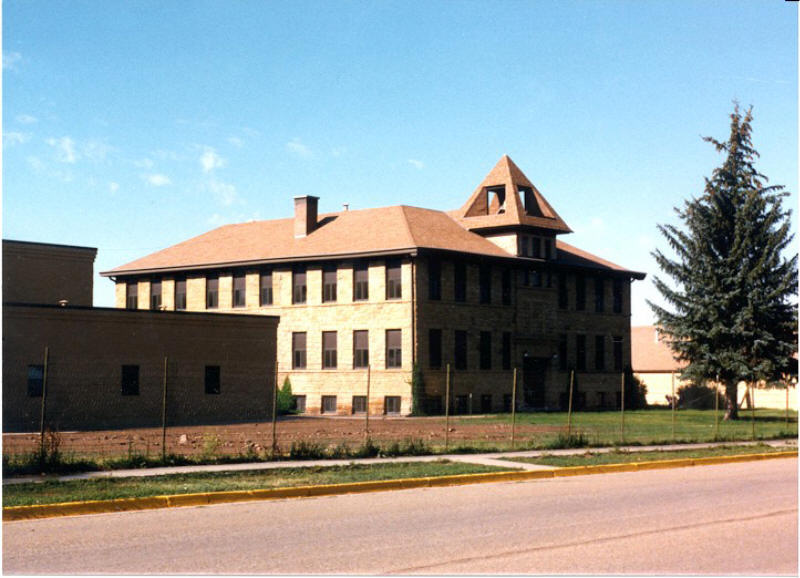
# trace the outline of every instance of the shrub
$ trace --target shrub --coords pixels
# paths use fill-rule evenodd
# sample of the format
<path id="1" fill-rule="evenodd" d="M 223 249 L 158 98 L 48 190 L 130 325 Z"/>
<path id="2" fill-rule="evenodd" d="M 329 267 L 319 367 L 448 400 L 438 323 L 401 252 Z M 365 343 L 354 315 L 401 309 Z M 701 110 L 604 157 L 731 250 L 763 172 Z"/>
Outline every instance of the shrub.
<path id="1" fill-rule="evenodd" d="M 625 377 L 625 408 L 630 410 L 639 409 L 645 409 L 647 405 L 646 395 L 647 391 L 646 385 L 633 374 L 630 368 L 628 368 Z"/>
<path id="2" fill-rule="evenodd" d="M 354 450 L 351 454 L 352 457 L 363 458 L 369 458 L 378 456 L 380 452 L 380 447 L 373 442 L 371 438 L 368 438 L 363 444 Z"/>
<path id="3" fill-rule="evenodd" d="M 311 459 L 322 459 L 326 457 L 325 453 L 325 449 L 321 444 L 313 442 L 307 442 L 300 440 L 302 441 L 292 443 L 289 452 L 290 459 L 296 459 L 300 460 Z"/>
<path id="4" fill-rule="evenodd" d="M 414 416 L 419 416 L 426 415 L 426 398 L 423 374 L 419 364 L 413 364 L 411 385 L 412 393 L 412 409 L 411 414 Z"/>
<path id="5" fill-rule="evenodd" d="M 713 409 L 715 406 L 715 389 L 702 384 L 693 383 L 691 384 L 682 386 L 677 389 L 678 407 L 684 409 Z"/>
<path id="6" fill-rule="evenodd" d="M 586 447 L 589 445 L 589 441 L 583 432 L 575 432 L 568 435 L 561 433 L 553 440 L 545 444 L 544 448 L 551 449 L 561 449 Z"/>
<path id="7" fill-rule="evenodd" d="M 278 415 L 287 415 L 296 411 L 296 403 L 292 392 L 291 383 L 289 377 L 287 376 L 284 381 L 282 386 L 277 393 L 277 406 L 276 410 Z"/>

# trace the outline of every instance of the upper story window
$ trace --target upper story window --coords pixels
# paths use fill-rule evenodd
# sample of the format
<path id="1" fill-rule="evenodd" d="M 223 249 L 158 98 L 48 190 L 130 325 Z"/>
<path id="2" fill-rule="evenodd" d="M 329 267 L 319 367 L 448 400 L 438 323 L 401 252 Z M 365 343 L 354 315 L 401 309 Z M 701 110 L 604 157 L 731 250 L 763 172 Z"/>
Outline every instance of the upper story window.
<path id="1" fill-rule="evenodd" d="M 367 262 L 360 261 L 354 265 L 353 282 L 353 301 L 365 301 L 369 299 L 369 280 L 368 275 L 369 271 Z"/>
<path id="2" fill-rule="evenodd" d="M 595 335 L 595 369 L 599 371 L 605 370 L 605 336 L 601 335 Z"/>
<path id="3" fill-rule="evenodd" d="M 429 367 L 432 369 L 439 369 L 442 365 L 442 333 L 441 329 L 429 329 Z"/>
<path id="4" fill-rule="evenodd" d="M 138 309 L 138 282 L 127 282 L 126 285 L 126 309 Z"/>
<path id="5" fill-rule="evenodd" d="M 454 300 L 458 302 L 466 302 L 466 287 L 467 283 L 466 264 L 458 261 L 454 265 Z"/>
<path id="6" fill-rule="evenodd" d="M 519 254 L 524 257 L 528 257 L 530 253 L 529 252 L 529 237 L 520 234 L 519 239 Z"/>
<path id="7" fill-rule="evenodd" d="M 160 279 L 151 281 L 150 288 L 150 309 L 155 310 L 160 310 L 162 303 L 162 283 Z"/>
<path id="8" fill-rule="evenodd" d="M 559 334 L 558 355 L 559 370 L 567 370 L 568 366 L 568 339 L 566 334 Z"/>
<path id="9" fill-rule="evenodd" d="M 428 262 L 428 272 L 429 300 L 441 300 L 441 286 L 442 288 L 441 280 L 441 260 L 431 258 Z"/>
<path id="10" fill-rule="evenodd" d="M 353 332 L 353 368 L 365 368 L 369 366 L 369 347 L 368 330 L 357 330 Z"/>
<path id="11" fill-rule="evenodd" d="M 613 355 L 614 369 L 616 371 L 621 371 L 623 367 L 623 338 L 620 336 L 612 336 Z"/>
<path id="12" fill-rule="evenodd" d="M 292 334 L 292 365 L 293 369 L 302 369 L 306 368 L 306 332 L 296 332 Z"/>
<path id="13" fill-rule="evenodd" d="M 551 239 L 544 239 L 544 259 L 555 259 L 556 257 L 554 249 L 553 240 Z"/>
<path id="14" fill-rule="evenodd" d="M 386 368 L 398 368 L 402 367 L 402 349 L 401 330 L 398 329 L 394 330 L 386 330 Z"/>
<path id="15" fill-rule="evenodd" d="M 401 269 L 401 264 L 399 259 L 386 260 L 386 299 L 400 299 L 402 296 Z"/>
<path id="16" fill-rule="evenodd" d="M 596 276 L 595 281 L 595 312 L 601 313 L 604 312 L 605 304 L 605 279 Z"/>
<path id="17" fill-rule="evenodd" d="M 219 280 L 217 276 L 207 277 L 206 282 L 206 307 L 209 309 L 217 309 L 219 304 L 218 297 Z"/>
<path id="18" fill-rule="evenodd" d="M 333 369 L 337 368 L 337 332 L 333 331 L 322 332 L 322 351 L 323 355 L 322 364 L 323 369 Z"/>
<path id="19" fill-rule="evenodd" d="M 185 310 L 187 306 L 187 300 L 186 296 L 187 292 L 187 282 L 185 278 L 177 278 L 175 281 L 175 290 L 174 301 L 176 310 Z"/>
<path id="20" fill-rule="evenodd" d="M 265 270 L 260 272 L 260 306 L 273 305 L 273 279 L 271 270 Z"/>
<path id="21" fill-rule="evenodd" d="M 481 304 L 487 304 L 491 303 L 491 267 L 488 265 L 481 265 L 479 271 L 480 301 Z"/>
<path id="22" fill-rule="evenodd" d="M 535 258 L 542 258 L 542 239 L 538 237 L 534 237 L 532 240 L 533 244 L 532 251 L 532 256 Z"/>
<path id="23" fill-rule="evenodd" d="M 454 363 L 455 369 L 462 370 L 467 369 L 467 332 L 463 330 L 456 330 L 454 334 Z"/>
<path id="24" fill-rule="evenodd" d="M 479 352 L 480 352 L 479 363 L 480 370 L 490 370 L 492 365 L 491 344 L 491 332 L 487 331 L 480 331 Z"/>
<path id="25" fill-rule="evenodd" d="M 613 313 L 622 313 L 623 305 L 623 284 L 621 279 L 614 279 L 613 284 Z"/>
<path id="26" fill-rule="evenodd" d="M 586 304 L 586 281 L 584 275 L 576 275 L 575 280 L 576 292 L 575 303 L 575 309 L 579 311 L 585 310 Z"/>
<path id="27" fill-rule="evenodd" d="M 292 294 L 293 304 L 299 304 L 306 303 L 307 297 L 307 275 L 305 266 L 295 266 L 293 270 L 292 279 L 293 289 Z"/>
<path id="28" fill-rule="evenodd" d="M 511 305 L 511 273 L 510 269 L 506 268 L 502 270 L 501 282 L 502 281 L 501 285 L 502 293 L 501 293 L 503 305 Z"/>
<path id="29" fill-rule="evenodd" d="M 246 277 L 244 273 L 236 273 L 233 277 L 233 307 L 238 308 L 246 307 Z"/>
<path id="30" fill-rule="evenodd" d="M 337 269 L 335 264 L 326 264 L 323 268 L 322 302 L 333 302 L 337 301 Z"/>

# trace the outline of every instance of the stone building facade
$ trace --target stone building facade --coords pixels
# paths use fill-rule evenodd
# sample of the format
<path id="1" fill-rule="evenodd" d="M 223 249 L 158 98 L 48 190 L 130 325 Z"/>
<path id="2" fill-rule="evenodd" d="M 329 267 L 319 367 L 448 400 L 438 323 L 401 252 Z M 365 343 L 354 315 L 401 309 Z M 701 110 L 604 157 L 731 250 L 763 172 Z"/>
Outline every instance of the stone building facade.
<path id="1" fill-rule="evenodd" d="M 317 214 L 317 197 L 295 197 L 295 218 L 225 226 L 101 274 L 116 282 L 116 307 L 280 315 L 278 358 L 280 380 L 289 378 L 300 407 L 308 413 L 339 414 L 363 413 L 368 403 L 371 414 L 408 414 L 412 407 L 412 369 L 418 364 L 425 384 L 425 405 L 434 413 L 443 409 L 448 365 L 451 377 L 453 410 L 462 413 L 494 412 L 510 408 L 514 367 L 518 369 L 517 403 L 523 408 L 554 409 L 564 405 L 570 369 L 576 370 L 577 405 L 611 407 L 618 403 L 619 375 L 630 363 L 630 282 L 644 277 L 560 241 L 555 237 L 572 231 L 514 163 L 505 155 L 459 210 L 447 212 L 404 206 Z"/>

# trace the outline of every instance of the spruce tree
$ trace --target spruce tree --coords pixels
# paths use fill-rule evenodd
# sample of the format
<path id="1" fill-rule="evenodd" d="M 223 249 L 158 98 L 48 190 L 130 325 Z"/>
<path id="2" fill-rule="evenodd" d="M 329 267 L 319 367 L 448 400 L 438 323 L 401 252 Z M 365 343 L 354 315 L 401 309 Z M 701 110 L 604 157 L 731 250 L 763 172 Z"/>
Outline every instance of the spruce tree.
<path id="1" fill-rule="evenodd" d="M 737 386 L 742 381 L 753 387 L 759 383 L 779 380 L 793 354 L 797 353 L 797 255 L 786 258 L 783 251 L 791 244 L 790 221 L 791 211 L 782 209 L 782 198 L 787 195 L 782 186 L 767 185 L 768 179 L 755 169 L 755 160 L 759 156 L 751 141 L 752 107 L 742 115 L 737 104 L 731 116 L 730 135 L 726 143 L 705 136 L 726 159 L 705 181 L 705 191 L 700 197 L 685 201 L 683 208 L 674 208 L 684 226 L 659 225 L 659 229 L 676 255 L 672 260 L 656 249 L 653 255 L 662 271 L 673 280 L 672 286 L 655 276 L 654 283 L 668 305 L 664 308 L 649 302 L 660 328 L 677 359 L 688 362 L 681 377 L 697 383 L 713 381 L 723 384 L 726 406 L 725 419 L 737 419 Z"/>

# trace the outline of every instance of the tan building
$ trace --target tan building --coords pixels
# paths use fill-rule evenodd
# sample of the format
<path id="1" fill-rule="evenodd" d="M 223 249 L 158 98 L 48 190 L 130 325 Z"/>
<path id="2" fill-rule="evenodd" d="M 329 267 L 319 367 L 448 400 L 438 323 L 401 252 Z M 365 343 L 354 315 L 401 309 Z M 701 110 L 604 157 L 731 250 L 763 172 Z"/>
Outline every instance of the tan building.
<path id="1" fill-rule="evenodd" d="M 416 363 L 422 369 L 429 412 L 443 409 L 446 365 L 453 371 L 453 408 L 463 413 L 497 411 L 510 408 L 513 367 L 520 369 L 520 407 L 555 408 L 564 405 L 570 368 L 577 370 L 577 401 L 591 407 L 616 405 L 620 370 L 630 366 L 630 284 L 645 274 L 630 271 L 560 241 L 555 237 L 572 231 L 516 165 L 505 155 L 460 209 L 448 212 L 401 206 L 318 214 L 316 196 L 295 197 L 295 218 L 227 225 L 101 274 L 115 281 L 117 308 L 209 311 L 279 315 L 278 356 L 280 378 L 289 377 L 301 408 L 310 413 L 351 414 L 365 411 L 368 374 L 370 382 L 369 413 L 408 414 L 412 407 L 412 369 Z"/>
<path id="2" fill-rule="evenodd" d="M 156 311 L 137 311 L 91 307 L 91 278 L 95 249 L 80 248 L 3 240 L 4 300 L 14 299 L 3 303 L 3 431 L 30 431 L 39 429 L 43 401 L 46 397 L 45 423 L 59 430 L 155 426 L 161 424 L 165 381 L 167 386 L 167 424 L 172 425 L 262 420 L 271 416 L 278 319 L 272 315 L 233 315 Z M 55 281 L 63 282 L 64 289 L 50 286 Z M 70 301 L 56 306 L 62 298 Z"/>
<path id="3" fill-rule="evenodd" d="M 680 373 L 687 363 L 678 361 L 673 356 L 672 351 L 654 326 L 638 326 L 631 329 L 633 367 L 635 375 L 647 386 L 647 402 L 651 405 L 669 405 L 668 397 L 673 395 L 673 386 L 676 393 L 681 386 L 691 383 L 680 378 Z M 754 394 L 755 407 L 781 409 L 786 408 L 786 388 L 758 387 Z M 796 387 L 790 387 L 789 392 L 789 408 L 797 411 L 797 396 Z M 746 383 L 741 382 L 738 388 L 739 406 L 743 404 L 747 391 Z"/>

